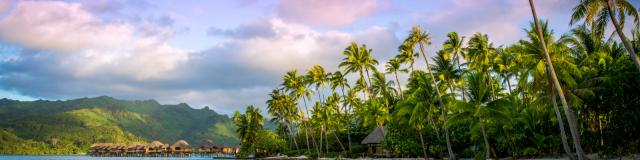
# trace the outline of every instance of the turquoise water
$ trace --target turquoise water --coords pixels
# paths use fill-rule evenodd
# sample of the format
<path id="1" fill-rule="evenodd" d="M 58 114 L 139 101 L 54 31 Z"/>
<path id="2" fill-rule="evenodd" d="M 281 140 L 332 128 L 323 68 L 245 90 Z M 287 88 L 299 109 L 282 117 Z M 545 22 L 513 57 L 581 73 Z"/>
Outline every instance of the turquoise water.
<path id="1" fill-rule="evenodd" d="M 0 155 L 0 160 L 135 160 L 139 159 L 144 160 L 200 160 L 211 159 L 213 158 L 191 157 L 179 157 L 181 158 L 175 157 L 93 157 L 85 155 Z"/>

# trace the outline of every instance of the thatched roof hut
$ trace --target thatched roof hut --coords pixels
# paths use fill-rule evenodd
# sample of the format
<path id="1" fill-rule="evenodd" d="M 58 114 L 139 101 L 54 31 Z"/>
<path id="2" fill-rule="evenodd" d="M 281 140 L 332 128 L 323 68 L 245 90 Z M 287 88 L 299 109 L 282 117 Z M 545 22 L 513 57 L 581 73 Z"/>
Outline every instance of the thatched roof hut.
<path id="1" fill-rule="evenodd" d="M 184 140 L 180 140 L 176 142 L 169 147 L 173 149 L 174 150 L 180 150 L 189 149 L 192 147 Z"/>
<path id="2" fill-rule="evenodd" d="M 207 140 L 205 141 L 204 141 L 197 146 L 200 148 L 223 148 L 224 146 L 220 144 L 216 143 L 211 140 Z"/>
<path id="3" fill-rule="evenodd" d="M 385 131 L 384 133 L 385 127 L 376 127 L 370 134 L 361 141 L 361 144 L 380 144 L 384 139 Z"/>

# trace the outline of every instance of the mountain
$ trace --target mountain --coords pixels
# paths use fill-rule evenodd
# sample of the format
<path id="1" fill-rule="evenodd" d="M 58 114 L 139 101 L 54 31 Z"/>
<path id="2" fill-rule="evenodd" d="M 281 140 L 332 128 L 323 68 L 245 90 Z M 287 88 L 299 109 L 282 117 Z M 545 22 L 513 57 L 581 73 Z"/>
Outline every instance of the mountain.
<path id="1" fill-rule="evenodd" d="M 219 114 L 207 107 L 200 109 L 194 109 L 183 103 L 175 105 L 162 105 L 154 100 L 134 101 L 120 100 L 105 96 L 92 98 L 85 98 L 63 101 L 48 101 L 44 100 L 30 101 L 20 101 L 5 99 L 0 99 L 0 154 L 56 154 L 83 153 L 92 143 L 125 143 L 142 141 L 149 142 L 156 140 L 170 144 L 182 139 L 186 140 L 193 145 L 197 144 L 205 140 L 210 139 L 217 143 L 228 145 L 236 145 L 238 140 L 234 132 L 235 128 L 228 116 Z"/>

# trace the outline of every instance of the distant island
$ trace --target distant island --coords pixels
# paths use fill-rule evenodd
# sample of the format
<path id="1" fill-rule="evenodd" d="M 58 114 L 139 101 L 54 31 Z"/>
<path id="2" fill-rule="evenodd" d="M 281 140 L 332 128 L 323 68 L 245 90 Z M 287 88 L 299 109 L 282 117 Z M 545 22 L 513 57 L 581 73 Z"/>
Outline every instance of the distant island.
<path id="1" fill-rule="evenodd" d="M 106 96 L 91 98 L 84 98 L 62 101 L 49 101 L 45 100 L 29 101 L 21 101 L 6 99 L 0 99 L 0 154 L 71 154 L 86 153 L 91 145 L 97 143 L 120 143 L 127 144 L 137 142 L 144 142 L 159 141 L 167 143 L 174 142 L 183 139 L 189 142 L 200 142 L 210 140 L 222 145 L 233 146 L 239 142 L 235 132 L 235 128 L 228 116 L 219 114 L 207 107 L 200 109 L 195 109 L 183 103 L 175 105 L 163 105 L 154 100 L 131 101 L 127 100 L 121 100 Z"/>

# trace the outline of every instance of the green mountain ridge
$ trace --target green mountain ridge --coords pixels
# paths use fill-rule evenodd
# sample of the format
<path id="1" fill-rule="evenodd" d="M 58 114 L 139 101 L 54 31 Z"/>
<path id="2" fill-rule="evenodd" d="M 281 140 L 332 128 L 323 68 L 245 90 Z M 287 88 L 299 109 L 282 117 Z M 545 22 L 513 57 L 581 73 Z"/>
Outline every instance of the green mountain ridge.
<path id="1" fill-rule="evenodd" d="M 171 144 L 178 140 L 183 139 L 195 146 L 205 140 L 210 139 L 217 143 L 228 145 L 235 145 L 238 141 L 234 132 L 235 128 L 228 116 L 219 114 L 207 107 L 200 109 L 194 109 L 183 103 L 175 105 L 162 105 L 154 100 L 134 101 L 120 100 L 105 96 L 91 98 L 84 98 L 62 101 L 48 101 L 44 100 L 30 101 L 20 101 L 5 99 L 0 99 L 0 154 L 60 154 L 85 152 L 89 145 L 96 143 L 111 143 L 150 142 L 156 140 Z"/>

